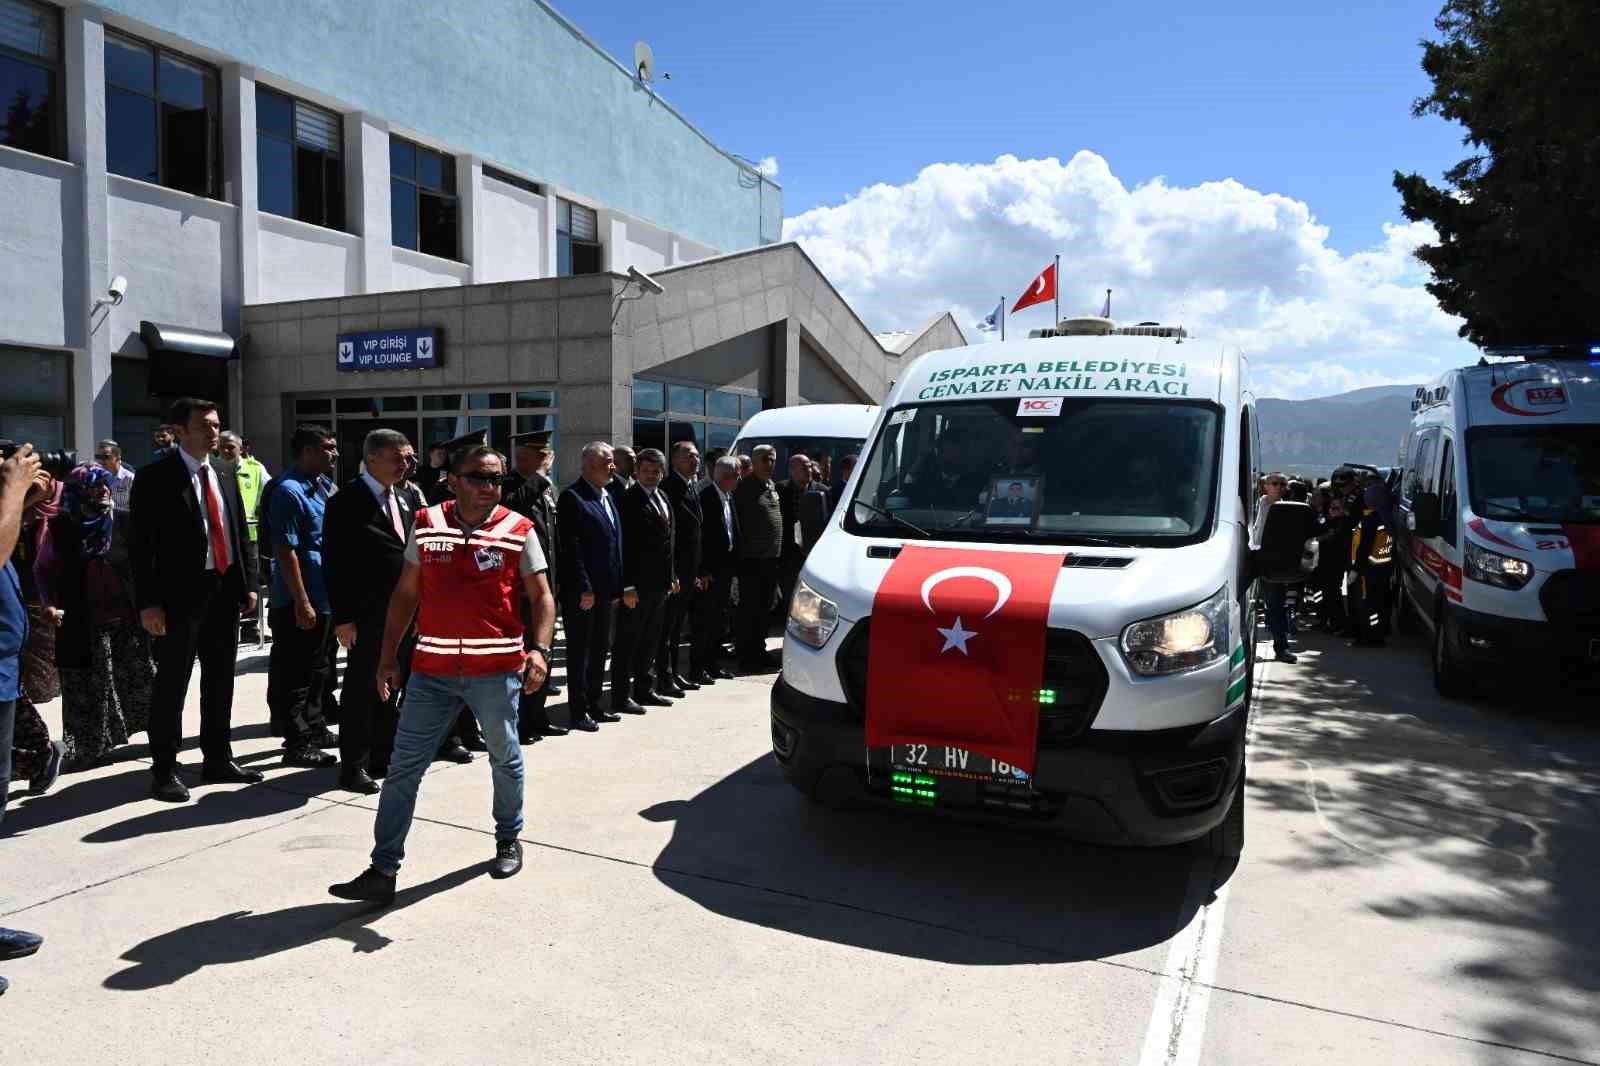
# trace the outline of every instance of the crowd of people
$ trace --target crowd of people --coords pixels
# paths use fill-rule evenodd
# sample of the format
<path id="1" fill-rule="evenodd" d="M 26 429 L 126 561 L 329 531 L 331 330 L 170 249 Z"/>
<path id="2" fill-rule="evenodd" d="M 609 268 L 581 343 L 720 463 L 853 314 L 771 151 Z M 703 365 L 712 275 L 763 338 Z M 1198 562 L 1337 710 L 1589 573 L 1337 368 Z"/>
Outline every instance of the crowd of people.
<path id="1" fill-rule="evenodd" d="M 1310 550 L 1307 579 L 1297 585 L 1266 585 L 1263 594 L 1266 619 L 1277 659 L 1294 663 L 1296 656 L 1289 646 L 1301 620 L 1349 640 L 1354 647 L 1383 647 L 1388 634 L 1395 577 L 1392 531 L 1395 527 L 1393 486 L 1379 469 L 1346 467 L 1337 468 L 1329 479 L 1320 482 L 1275 471 L 1262 477 L 1259 487 L 1262 504 L 1257 510 L 1255 536 L 1257 543 L 1269 503 L 1284 499 L 1307 503 L 1315 515 L 1316 534 Z"/>
<path id="2" fill-rule="evenodd" d="M 775 447 L 702 456 L 693 440 L 638 451 L 596 440 L 582 448 L 580 474 L 562 489 L 552 478 L 554 452 L 548 432 L 514 437 L 510 463 L 478 433 L 430 447 L 426 468 L 404 434 L 379 428 L 365 436 L 357 475 L 335 485 L 339 440 L 326 425 L 297 425 L 290 439 L 290 466 L 272 477 L 239 434 L 222 430 L 216 403 L 190 398 L 177 401 L 153 439 L 154 458 L 135 472 L 114 440 L 99 442 L 92 463 L 50 468 L 24 443 L 0 467 L 0 754 L 0 819 L 13 774 L 40 795 L 61 775 L 105 764 L 138 732 L 149 736 L 152 796 L 176 804 L 191 798 L 180 764 L 184 704 L 199 663 L 201 783 L 255 783 L 264 776 L 233 758 L 234 681 L 240 637 L 271 637 L 266 696 L 270 732 L 281 739 L 283 765 L 336 773 L 341 789 L 380 796 L 371 866 L 353 881 L 330 888 L 337 897 L 383 902 L 392 899 L 422 772 L 436 758 L 470 763 L 481 750 L 491 759 L 497 846 L 490 873 L 508 877 L 521 867 L 522 745 L 647 713 L 735 674 L 775 670 L 781 660 L 765 646 L 772 626 L 850 473 L 796 453 L 779 481 Z M 558 615 L 566 650 L 566 716 L 559 724 L 548 712 Z M 0 960 L 38 949 L 34 935 L 0 929 Z M 36 705 L 62 697 L 62 734 L 54 739 Z"/>

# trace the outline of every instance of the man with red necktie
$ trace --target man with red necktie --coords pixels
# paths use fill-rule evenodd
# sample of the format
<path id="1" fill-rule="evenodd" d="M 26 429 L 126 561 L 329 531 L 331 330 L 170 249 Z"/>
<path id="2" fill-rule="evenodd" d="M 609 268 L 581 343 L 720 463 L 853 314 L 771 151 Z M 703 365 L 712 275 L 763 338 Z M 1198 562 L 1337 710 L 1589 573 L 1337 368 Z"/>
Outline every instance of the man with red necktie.
<path id="1" fill-rule="evenodd" d="M 154 777 L 152 795 L 168 802 L 186 802 L 190 793 L 176 771 L 182 740 L 182 713 L 196 657 L 200 661 L 202 778 L 207 783 L 255 783 L 263 779 L 260 772 L 239 767 L 231 753 L 231 717 L 239 618 L 255 610 L 256 547 L 247 536 L 246 516 L 236 480 L 225 465 L 211 457 L 221 434 L 216 403 L 188 397 L 174 402 L 167 419 L 177 431 L 177 447 L 138 471 L 131 496 L 132 544 L 136 596 L 142 626 L 156 638 L 157 675 L 148 728 Z"/>

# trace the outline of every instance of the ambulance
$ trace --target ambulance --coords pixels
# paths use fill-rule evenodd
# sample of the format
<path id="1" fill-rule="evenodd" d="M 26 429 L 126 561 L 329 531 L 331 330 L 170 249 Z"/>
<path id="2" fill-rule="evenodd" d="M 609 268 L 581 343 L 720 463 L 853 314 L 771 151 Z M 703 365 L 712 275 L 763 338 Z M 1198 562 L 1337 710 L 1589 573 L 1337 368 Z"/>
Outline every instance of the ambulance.
<path id="1" fill-rule="evenodd" d="M 1412 422 L 1402 445 L 1403 467 L 1396 506 L 1400 588 L 1396 597 L 1397 625 L 1429 636 L 1434 680 L 1441 695 L 1460 695 L 1470 690 L 1478 672 L 1564 686 L 1600 677 L 1600 346 L 1577 348 L 1494 349 L 1490 354 L 1511 359 L 1446 372 L 1431 385 L 1417 389 Z"/>
<path id="2" fill-rule="evenodd" d="M 1259 439 L 1246 359 L 1236 350 L 1194 340 L 1180 327 L 1117 327 L 1106 319 L 1079 319 L 1021 340 L 928 352 L 895 380 L 839 505 L 806 562 L 789 605 L 782 670 L 770 698 L 773 754 L 791 783 L 809 797 L 833 804 L 878 803 L 1037 826 L 1080 838 L 1151 846 L 1202 839 L 1218 854 L 1237 856 L 1244 839 L 1244 752 L 1253 665 L 1255 563 L 1250 545 Z M 1297 565 L 1307 528 L 1285 542 L 1269 522 L 1266 536 Z"/>

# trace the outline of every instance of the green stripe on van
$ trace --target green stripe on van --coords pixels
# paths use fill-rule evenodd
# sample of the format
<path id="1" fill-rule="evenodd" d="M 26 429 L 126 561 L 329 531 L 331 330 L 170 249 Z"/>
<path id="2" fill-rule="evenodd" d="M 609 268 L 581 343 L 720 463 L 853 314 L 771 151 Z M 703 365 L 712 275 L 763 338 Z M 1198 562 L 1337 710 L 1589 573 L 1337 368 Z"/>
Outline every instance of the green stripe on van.
<path id="1" fill-rule="evenodd" d="M 1225 699 L 1226 704 L 1230 705 L 1243 698 L 1248 683 L 1247 679 L 1242 678 L 1228 688 Z"/>
<path id="2" fill-rule="evenodd" d="M 1230 659 L 1230 667 L 1238 665 L 1245 661 L 1245 649 L 1242 644 L 1234 649 Z"/>

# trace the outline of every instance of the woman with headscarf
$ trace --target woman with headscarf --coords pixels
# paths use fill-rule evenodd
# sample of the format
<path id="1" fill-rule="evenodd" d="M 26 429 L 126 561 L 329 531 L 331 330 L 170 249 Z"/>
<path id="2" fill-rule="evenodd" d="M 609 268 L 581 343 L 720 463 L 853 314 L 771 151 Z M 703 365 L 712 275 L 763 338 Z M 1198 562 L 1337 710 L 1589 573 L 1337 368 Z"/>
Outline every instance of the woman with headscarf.
<path id="1" fill-rule="evenodd" d="M 63 732 L 67 769 L 82 770 L 103 763 L 113 749 L 147 727 L 154 676 L 151 641 L 140 625 L 132 591 L 132 569 L 128 551 L 128 514 L 115 510 L 110 472 L 98 466 L 81 465 L 74 469 L 65 482 L 61 512 L 50 521 L 50 565 L 39 575 L 47 601 L 64 614 L 57 633 L 56 658 L 63 688 Z"/>
<path id="2" fill-rule="evenodd" d="M 62 745 L 49 737 L 48 727 L 35 705 L 51 701 L 60 694 L 60 681 L 55 662 L 55 636 L 62 615 L 42 602 L 37 575 L 49 565 L 50 549 L 47 524 L 59 511 L 63 485 L 41 468 L 25 498 L 19 538 L 12 556 L 28 616 L 28 635 L 20 657 L 21 693 L 17 702 L 11 757 L 13 780 L 29 780 L 29 793 L 40 794 L 48 790 L 59 775 L 64 753 Z"/>

